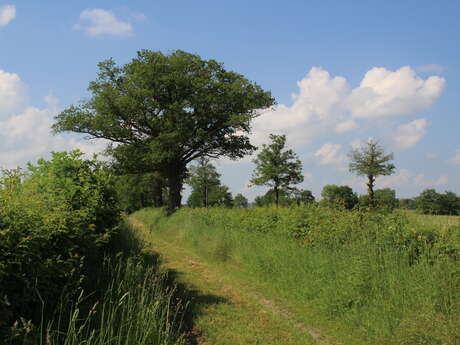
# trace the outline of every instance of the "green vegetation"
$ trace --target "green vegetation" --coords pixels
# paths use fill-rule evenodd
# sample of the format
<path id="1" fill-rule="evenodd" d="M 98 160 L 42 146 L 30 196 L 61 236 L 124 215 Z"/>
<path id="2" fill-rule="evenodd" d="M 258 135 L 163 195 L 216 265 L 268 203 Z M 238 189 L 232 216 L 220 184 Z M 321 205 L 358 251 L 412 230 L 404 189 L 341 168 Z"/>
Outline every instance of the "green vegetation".
<path id="1" fill-rule="evenodd" d="M 371 139 L 358 148 L 352 149 L 349 156 L 350 158 L 349 168 L 350 172 L 354 172 L 359 176 L 365 176 L 368 180 L 367 184 L 368 190 L 368 201 L 371 208 L 375 208 L 374 187 L 376 177 L 383 175 L 390 175 L 394 172 L 395 168 L 394 164 L 388 162 L 393 160 L 393 153 L 386 155 L 383 149 L 376 140 Z"/>
<path id="2" fill-rule="evenodd" d="M 455 193 L 447 191 L 444 193 L 438 193 L 433 189 L 427 189 L 422 192 L 419 196 L 415 198 L 415 206 L 418 211 L 423 214 L 448 215 L 460 215 L 460 199 Z"/>
<path id="3" fill-rule="evenodd" d="M 270 187 L 273 191 L 275 198 L 275 204 L 279 206 L 280 193 L 287 193 L 292 190 L 291 186 L 303 182 L 302 165 L 296 154 L 291 149 L 283 151 L 285 147 L 286 139 L 286 135 L 276 135 L 270 134 L 271 144 L 267 145 L 264 144 L 256 159 L 253 161 L 256 165 L 253 175 L 250 181 L 253 185 L 265 185 Z"/>
<path id="4" fill-rule="evenodd" d="M 190 175 L 185 182 L 193 188 L 186 204 L 191 207 L 199 207 L 218 206 L 220 205 L 230 207 L 233 205 L 233 199 L 228 187 L 221 184 L 220 175 L 216 170 L 216 169 L 209 161 L 209 159 L 203 157 L 198 160 L 198 165 L 189 168 L 190 172 L 189 173 Z"/>
<path id="5" fill-rule="evenodd" d="M 315 199 L 311 191 L 302 189 L 293 188 L 289 191 L 280 190 L 279 195 L 279 205 L 283 206 L 298 205 L 305 203 L 314 203 Z M 276 204 L 275 198 L 275 194 L 273 189 L 269 189 L 265 194 L 261 196 L 257 196 L 254 201 L 255 205 L 259 207 L 268 206 Z"/>
<path id="6" fill-rule="evenodd" d="M 233 203 L 234 207 L 241 208 L 247 208 L 249 205 L 249 203 L 246 197 L 245 197 L 240 193 L 238 193 L 235 197 L 233 201 Z"/>
<path id="7" fill-rule="evenodd" d="M 0 342 L 8 345 L 57 344 L 76 345 L 178 345 L 186 343 L 185 334 L 198 336 L 195 324 L 204 330 L 210 342 L 231 345 L 236 343 L 295 344 L 329 343 L 315 328 L 351 344 L 410 345 L 460 345 L 460 222 L 460 200 L 454 192 L 438 193 L 430 188 L 413 200 L 407 199 L 399 204 L 406 209 L 417 209 L 422 215 L 405 210 L 394 211 L 398 204 L 395 191 L 388 188 L 374 191 L 376 177 L 394 173 L 393 154 L 387 154 L 374 139 L 351 151 L 349 170 L 367 178 L 368 195 L 358 197 L 349 186 L 326 185 L 318 203 L 310 191 L 293 187 L 303 182 L 302 163 L 292 149 L 285 149 L 286 135 L 270 135 L 271 143 L 263 145 L 254 162 L 256 166 L 250 184 L 271 188 L 255 200 L 255 209 L 241 193 L 234 198 L 209 159 L 225 156 L 235 160 L 256 150 L 249 140 L 252 118 L 275 103 L 269 92 L 237 73 L 225 70 L 223 64 L 181 51 L 166 54 L 143 50 L 129 63 L 118 67 L 112 59 L 100 63 L 97 79 L 89 84 L 90 99 L 59 114 L 53 127 L 56 132 L 71 131 L 109 140 L 110 163 L 84 159 L 79 151 L 52 154 L 52 160 L 41 159 L 29 168 L 4 171 L 0 178 Z M 155 246 L 160 247 L 183 268 L 194 269 L 188 253 L 219 276 L 210 278 L 208 268 L 187 274 L 191 282 L 205 293 L 175 287 L 174 271 L 160 272 Z M 183 183 L 192 186 L 187 208 L 175 212 L 181 205 Z M 140 210 L 128 218 L 121 216 L 148 206 L 157 207 Z M 437 219 L 432 214 L 452 215 Z M 211 294 L 217 290 L 224 298 Z"/>
<path id="8" fill-rule="evenodd" d="M 379 210 L 386 211 L 392 211 L 397 208 L 399 204 L 396 195 L 396 191 L 389 188 L 382 189 L 378 189 L 374 191 L 374 207 Z M 371 207 L 370 201 L 368 195 L 361 195 L 358 202 L 360 207 Z"/>
<path id="9" fill-rule="evenodd" d="M 13 345 L 20 344 L 93 344 L 179 344 L 181 340 L 179 321 L 174 315 L 175 306 L 171 304 L 171 294 L 155 269 L 148 266 L 146 261 L 142 260 L 140 244 L 129 240 L 129 229 L 119 230 L 121 220 L 114 186 L 115 180 L 103 163 L 94 160 L 83 160 L 79 151 L 68 153 L 54 153 L 51 161 L 40 159 L 36 165 L 30 165 L 25 173 L 18 169 L 4 172 L 0 184 L 0 343 Z M 125 253 L 121 258 L 111 258 L 120 251 Z"/>
<path id="10" fill-rule="evenodd" d="M 119 144 L 110 150 L 115 162 L 128 173 L 158 173 L 167 181 L 169 208 L 171 212 L 181 205 L 181 193 L 184 180 L 187 174 L 187 164 L 200 157 L 221 157 L 240 158 L 256 149 L 250 144 L 248 136 L 252 119 L 257 115 L 256 111 L 274 105 L 274 99 L 258 85 L 248 80 L 242 75 L 224 69 L 223 64 L 212 60 L 203 60 L 198 56 L 178 50 L 166 55 L 160 52 L 141 50 L 132 61 L 122 66 L 117 66 L 112 59 L 99 63 L 99 77 L 88 86 L 92 97 L 81 105 L 69 107 L 57 116 L 53 129 L 58 132 L 69 131 L 86 134 L 94 138 L 103 138 Z"/>
<path id="11" fill-rule="evenodd" d="M 164 204 L 163 200 L 165 199 L 163 187 L 163 182 L 158 175 L 159 174 L 148 173 L 144 174 L 127 174 L 119 176 L 116 179 L 115 185 L 119 206 L 123 212 L 130 213 L 146 207 L 160 207 Z"/>
<path id="12" fill-rule="evenodd" d="M 344 208 L 350 210 L 354 208 L 358 203 L 358 196 L 353 192 L 352 188 L 348 186 L 327 185 L 323 187 L 321 195 L 323 199 L 321 200 L 321 204 L 326 206 Z"/>
<path id="13" fill-rule="evenodd" d="M 458 263 L 460 256 L 460 230 L 458 224 L 441 233 L 429 224 L 423 227 L 400 214 L 381 214 L 320 207 L 312 205 L 292 208 L 212 209 L 183 209 L 167 219 L 160 210 L 142 210 L 135 214 L 135 218 L 143 221 L 156 235 L 168 239 L 174 238 L 175 245 L 190 248 L 206 262 L 217 262 L 224 267 L 237 266 L 247 280 L 278 301 L 296 315 L 296 319 L 330 332 L 347 343 L 360 344 L 459 344 L 460 274 Z"/>

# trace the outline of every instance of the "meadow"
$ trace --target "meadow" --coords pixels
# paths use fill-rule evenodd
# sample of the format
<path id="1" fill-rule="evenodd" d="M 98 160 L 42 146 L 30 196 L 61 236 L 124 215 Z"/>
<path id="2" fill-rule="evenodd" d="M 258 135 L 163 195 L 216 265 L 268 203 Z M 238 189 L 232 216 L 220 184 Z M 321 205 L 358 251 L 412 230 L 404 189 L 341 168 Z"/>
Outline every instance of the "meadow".
<path id="1" fill-rule="evenodd" d="M 182 209 L 167 218 L 161 209 L 144 209 L 130 216 L 147 225 L 153 242 L 160 238 L 192 250 L 205 261 L 217 265 L 222 269 L 237 267 L 240 275 L 267 295 L 282 303 L 301 320 L 325 329 L 346 344 L 399 344 L 403 345 L 426 344 L 460 344 L 460 228 L 458 223 L 446 225 L 440 232 L 437 218 L 421 223 L 417 217 L 396 212 L 388 214 L 360 211 L 350 211 L 308 205 L 299 207 L 236 209 L 215 208 L 205 209 Z"/>
<path id="2" fill-rule="evenodd" d="M 230 280 L 238 280 L 240 287 L 251 286 L 259 293 L 280 305 L 295 320 L 322 330 L 344 344 L 415 345 L 460 345 L 460 225 L 457 217 L 425 216 L 398 210 L 386 213 L 328 207 L 312 203 L 288 207 L 225 208 L 182 208 L 170 216 L 164 208 L 146 208 L 127 216 L 121 215 L 113 177 L 100 161 L 82 159 L 81 153 L 54 153 L 52 160 L 40 160 L 25 171 L 18 170 L 4 171 L 0 183 L 0 342 L 9 345 L 56 344 L 77 345 L 178 345 L 187 343 L 197 310 L 207 310 L 209 325 L 213 326 L 212 310 L 189 304 L 224 299 L 207 294 L 190 294 L 186 287 L 179 289 L 170 272 L 163 270 L 156 256 L 156 243 L 167 243 L 180 253 L 183 248 L 189 250 Z M 247 300 L 251 309 L 229 307 L 218 317 L 232 325 L 227 331 L 237 334 L 253 319 L 259 303 Z M 270 316 L 257 312 L 259 327 L 256 334 L 276 337 L 283 333 L 284 312 L 278 313 L 279 323 Z M 299 344 L 303 332 L 284 334 L 287 344 Z M 229 333 L 219 333 L 215 341 L 230 344 Z M 270 319 L 278 329 L 264 329 L 265 321 Z M 246 339 L 253 339 L 254 333 L 248 333 Z M 316 343 L 313 336 L 307 343 Z"/>

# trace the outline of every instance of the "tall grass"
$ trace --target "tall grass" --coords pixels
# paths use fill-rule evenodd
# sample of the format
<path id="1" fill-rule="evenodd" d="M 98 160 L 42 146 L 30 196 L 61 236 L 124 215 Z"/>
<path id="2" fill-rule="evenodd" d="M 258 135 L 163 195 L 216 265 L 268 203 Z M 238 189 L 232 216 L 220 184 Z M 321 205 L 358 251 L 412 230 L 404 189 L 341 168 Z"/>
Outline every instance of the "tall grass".
<path id="1" fill-rule="evenodd" d="M 431 229 L 420 229 L 401 215 L 383 215 L 341 211 L 319 208 L 304 208 L 282 209 L 267 208 L 252 210 L 237 210 L 217 209 L 199 210 L 183 209 L 167 219 L 157 210 L 142 210 L 134 215 L 150 226 L 152 231 L 162 233 L 192 248 L 209 261 L 238 264 L 246 274 L 264 284 L 268 290 L 283 298 L 294 306 L 308 305 L 325 318 L 337 321 L 357 337 L 373 344 L 399 344 L 403 345 L 426 344 L 460 344 L 460 271 L 458 259 L 458 241 L 460 234 L 459 228 L 446 231 L 446 235 L 435 235 Z"/>
<path id="2" fill-rule="evenodd" d="M 166 276 L 158 271 L 146 255 L 141 253 L 143 246 L 132 237 L 131 228 L 126 228 L 122 236 L 124 241 L 118 245 L 125 248 L 125 255 L 120 254 L 114 257 L 106 257 L 99 272 L 99 278 L 93 281 L 92 289 L 82 291 L 75 301 L 63 299 L 52 321 L 44 322 L 34 329 L 32 324 L 24 320 L 20 323 L 16 323 L 6 344 L 39 345 L 179 345 L 185 343 L 181 325 L 181 317 L 185 307 L 177 297 Z"/>

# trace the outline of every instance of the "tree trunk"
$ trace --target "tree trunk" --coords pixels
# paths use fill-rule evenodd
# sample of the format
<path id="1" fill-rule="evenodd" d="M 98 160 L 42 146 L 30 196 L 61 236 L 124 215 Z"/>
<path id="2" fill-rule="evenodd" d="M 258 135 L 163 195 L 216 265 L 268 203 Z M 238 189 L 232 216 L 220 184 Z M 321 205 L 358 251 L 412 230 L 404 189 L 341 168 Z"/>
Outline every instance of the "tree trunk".
<path id="1" fill-rule="evenodd" d="M 161 178 L 162 177 L 156 177 L 154 181 L 153 204 L 154 207 L 160 207 L 164 206 L 163 195 L 163 182 Z"/>
<path id="2" fill-rule="evenodd" d="M 369 201 L 369 205 L 371 209 L 374 209 L 375 205 L 374 194 L 374 189 L 375 177 L 372 175 L 368 175 L 368 184 L 367 182 Z"/>
<path id="3" fill-rule="evenodd" d="M 171 169 L 168 179 L 168 184 L 169 190 L 168 214 L 174 213 L 181 205 L 181 197 L 182 199 L 181 193 L 183 185 L 183 181 L 185 176 L 186 168 L 184 167 L 177 167 L 176 165 L 175 169 Z"/>
<path id="4" fill-rule="evenodd" d="M 278 186 L 275 185 L 274 189 L 275 195 L 275 202 L 277 208 L 279 204 L 279 190 Z"/>

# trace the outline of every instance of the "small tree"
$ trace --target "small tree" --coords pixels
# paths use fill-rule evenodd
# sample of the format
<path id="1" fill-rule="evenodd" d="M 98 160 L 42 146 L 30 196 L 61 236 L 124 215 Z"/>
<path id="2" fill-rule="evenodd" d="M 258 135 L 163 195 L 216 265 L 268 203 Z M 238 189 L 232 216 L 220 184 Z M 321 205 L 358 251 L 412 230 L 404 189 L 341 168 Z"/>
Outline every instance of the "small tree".
<path id="1" fill-rule="evenodd" d="M 266 185 L 272 188 L 275 194 L 275 202 L 278 207 L 281 190 L 287 192 L 292 189 L 290 185 L 298 184 L 303 182 L 302 165 L 296 154 L 291 149 L 283 151 L 286 143 L 286 136 L 270 134 L 271 144 L 267 145 L 264 144 L 261 151 L 253 162 L 257 165 L 250 181 L 253 185 Z"/>
<path id="2" fill-rule="evenodd" d="M 190 175 L 186 182 L 188 184 L 192 187 L 192 191 L 187 201 L 188 206 L 193 207 L 205 207 L 219 205 L 224 205 L 231 208 L 233 200 L 232 196 L 227 186 L 221 185 L 220 176 L 215 167 L 210 162 L 208 158 L 201 157 L 198 161 L 198 165 L 190 167 Z"/>
<path id="3" fill-rule="evenodd" d="M 249 204 L 247 198 L 240 193 L 238 193 L 234 198 L 234 207 L 239 208 L 247 208 Z"/>
<path id="4" fill-rule="evenodd" d="M 297 189 L 292 192 L 292 200 L 298 205 L 311 203 L 315 201 L 315 198 L 310 190 Z"/>
<path id="5" fill-rule="evenodd" d="M 368 180 L 367 185 L 368 188 L 369 204 L 372 209 L 375 205 L 374 190 L 375 181 L 378 176 L 385 175 L 390 175 L 394 172 L 395 166 L 391 163 L 389 161 L 393 160 L 393 153 L 388 154 L 386 155 L 383 148 L 379 145 L 378 141 L 371 139 L 364 144 L 360 148 L 352 149 L 349 155 L 350 159 L 349 168 L 350 172 L 354 172 L 359 176 L 366 176 Z"/>

